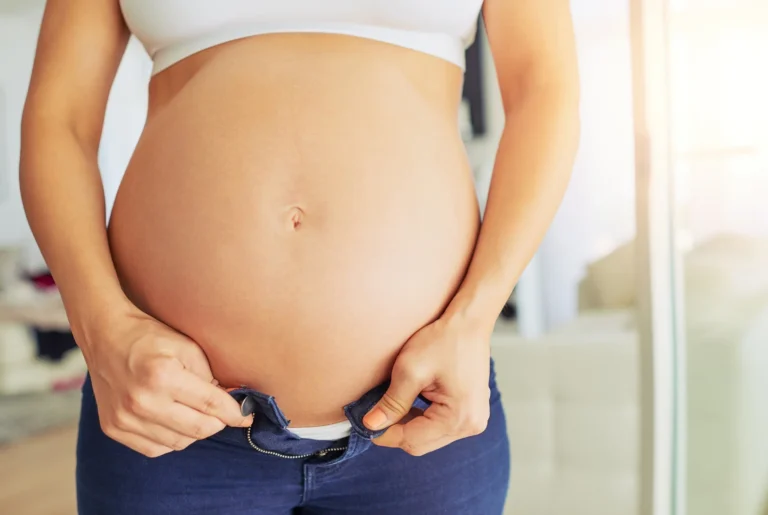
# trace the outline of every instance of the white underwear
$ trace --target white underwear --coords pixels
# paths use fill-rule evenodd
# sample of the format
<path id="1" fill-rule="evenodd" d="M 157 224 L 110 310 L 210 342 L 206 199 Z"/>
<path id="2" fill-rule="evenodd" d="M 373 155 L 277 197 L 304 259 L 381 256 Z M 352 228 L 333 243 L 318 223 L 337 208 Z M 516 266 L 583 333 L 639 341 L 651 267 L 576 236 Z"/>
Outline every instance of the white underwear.
<path id="1" fill-rule="evenodd" d="M 334 441 L 348 437 L 351 433 L 352 428 L 351 424 L 348 420 L 337 423 L 323 426 L 296 428 L 289 427 L 288 430 L 302 439 L 330 441 Z"/>

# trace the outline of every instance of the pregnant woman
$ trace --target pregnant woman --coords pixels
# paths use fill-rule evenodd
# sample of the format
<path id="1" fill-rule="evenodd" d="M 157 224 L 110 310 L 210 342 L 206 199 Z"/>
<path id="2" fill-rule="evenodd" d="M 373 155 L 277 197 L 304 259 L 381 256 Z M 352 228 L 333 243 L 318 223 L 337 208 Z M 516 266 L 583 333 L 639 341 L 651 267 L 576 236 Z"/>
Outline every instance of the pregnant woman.
<path id="1" fill-rule="evenodd" d="M 77 455 L 77 497 L 81 515 L 234 514 L 499 515 L 505 498 L 509 473 L 509 452 L 504 419 L 490 361 L 489 340 L 496 317 L 546 231 L 566 188 L 578 138 L 578 77 L 568 0 L 48 0 L 22 125 L 21 188 L 29 222 L 62 295 L 71 326 L 90 370 L 84 389 Z M 458 127 L 465 49 L 473 38 L 481 9 L 501 88 L 506 119 L 482 228 L 470 169 Z M 139 38 L 154 62 L 146 124 L 119 189 L 108 225 L 96 157 L 110 88 L 130 34 Z"/>

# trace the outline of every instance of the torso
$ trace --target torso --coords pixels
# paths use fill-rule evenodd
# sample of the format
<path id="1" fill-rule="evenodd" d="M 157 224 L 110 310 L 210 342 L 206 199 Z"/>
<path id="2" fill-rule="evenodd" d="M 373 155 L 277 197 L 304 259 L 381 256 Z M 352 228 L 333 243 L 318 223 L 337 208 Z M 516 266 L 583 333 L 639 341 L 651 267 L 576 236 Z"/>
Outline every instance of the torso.
<path id="1" fill-rule="evenodd" d="M 438 58 L 388 44 L 355 37 L 323 34 L 272 34 L 242 39 L 199 52 L 155 76 L 150 85 L 150 110 L 147 123 L 116 198 L 109 229 L 111 250 L 125 290 L 139 307 L 197 341 L 208 355 L 214 375 L 224 385 L 247 385 L 274 396 L 295 425 L 322 425 L 343 419 L 342 407 L 387 378 L 399 349 L 414 332 L 439 316 L 458 286 L 471 259 L 480 220 L 471 175 L 457 125 L 462 69 Z"/>

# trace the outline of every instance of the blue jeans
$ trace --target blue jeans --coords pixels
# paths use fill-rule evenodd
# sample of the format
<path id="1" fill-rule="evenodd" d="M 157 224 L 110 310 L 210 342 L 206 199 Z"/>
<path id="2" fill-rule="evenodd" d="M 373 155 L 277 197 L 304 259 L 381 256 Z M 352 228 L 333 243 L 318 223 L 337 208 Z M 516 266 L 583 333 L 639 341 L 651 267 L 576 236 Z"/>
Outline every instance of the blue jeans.
<path id="1" fill-rule="evenodd" d="M 150 459 L 107 437 L 100 428 L 95 400 L 89 379 L 84 385 L 77 451 L 77 499 L 79 515 L 438 515 L 501 515 L 509 482 L 510 458 L 505 419 L 491 364 L 491 416 L 486 431 L 480 435 L 460 440 L 422 457 L 413 457 L 401 450 L 375 446 L 370 439 L 378 435 L 362 426 L 362 418 L 386 392 L 386 384 L 373 389 L 357 401 L 345 407 L 345 412 L 352 425 L 352 434 L 347 438 L 334 442 L 300 439 L 286 429 L 288 422 L 273 398 L 245 387 L 231 392 L 246 410 L 256 414 L 251 429 L 228 428 L 181 451 Z M 414 406 L 424 408 L 424 399 L 418 399 Z"/>

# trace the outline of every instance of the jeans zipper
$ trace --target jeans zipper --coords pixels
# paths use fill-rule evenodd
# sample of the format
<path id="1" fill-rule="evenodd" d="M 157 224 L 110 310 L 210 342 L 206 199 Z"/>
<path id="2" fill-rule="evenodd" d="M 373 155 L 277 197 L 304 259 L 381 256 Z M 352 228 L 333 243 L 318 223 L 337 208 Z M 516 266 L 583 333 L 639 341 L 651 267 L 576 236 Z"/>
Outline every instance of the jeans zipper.
<path id="1" fill-rule="evenodd" d="M 261 448 L 254 443 L 251 436 L 251 429 L 249 426 L 246 431 L 247 440 L 250 446 L 255 450 L 261 453 L 285 459 L 303 459 L 311 457 L 323 457 L 329 453 L 345 451 L 347 446 L 324 449 L 313 453 L 298 455 L 290 455 L 267 450 Z"/>

